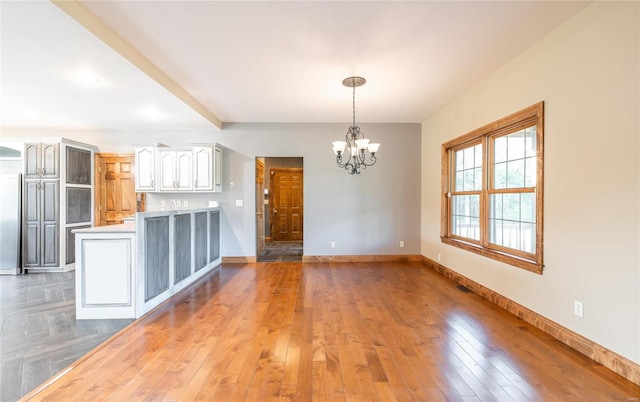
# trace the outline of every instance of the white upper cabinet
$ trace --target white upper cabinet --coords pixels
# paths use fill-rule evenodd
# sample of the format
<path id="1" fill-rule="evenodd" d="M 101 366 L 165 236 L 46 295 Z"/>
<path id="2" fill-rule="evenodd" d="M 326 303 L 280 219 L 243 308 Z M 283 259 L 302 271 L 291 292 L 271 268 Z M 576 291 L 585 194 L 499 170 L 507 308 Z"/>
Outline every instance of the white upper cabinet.
<path id="1" fill-rule="evenodd" d="M 215 144 L 210 145 L 199 145 L 189 149 L 181 148 L 173 148 L 157 145 L 136 147 L 136 191 L 153 192 L 222 192 L 222 186 L 222 148 Z"/>
<path id="2" fill-rule="evenodd" d="M 159 166 L 159 180 L 160 186 L 159 190 L 168 192 L 177 191 L 193 191 L 193 150 L 181 150 L 163 149 L 158 152 Z"/>
<path id="3" fill-rule="evenodd" d="M 156 192 L 156 182 L 155 178 L 156 174 L 156 153 L 157 145 L 141 145 L 135 147 L 135 161 L 136 165 L 135 170 L 135 190 L 138 192 Z"/>

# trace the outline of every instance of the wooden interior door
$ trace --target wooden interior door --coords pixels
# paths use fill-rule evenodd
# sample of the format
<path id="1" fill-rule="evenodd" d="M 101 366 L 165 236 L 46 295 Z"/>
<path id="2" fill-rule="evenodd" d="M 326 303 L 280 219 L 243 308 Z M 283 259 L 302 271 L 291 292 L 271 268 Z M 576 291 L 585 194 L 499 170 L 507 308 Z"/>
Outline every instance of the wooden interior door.
<path id="1" fill-rule="evenodd" d="M 124 218 L 144 209 L 144 194 L 136 194 L 134 174 L 135 168 L 135 159 L 133 155 L 96 154 L 95 218 L 95 225 L 100 226 L 118 224 L 122 223 Z"/>
<path id="2" fill-rule="evenodd" d="M 303 168 L 272 168 L 270 171 L 271 178 L 270 183 L 270 191 L 272 200 L 271 209 L 271 241 L 303 241 Z"/>
<path id="3" fill-rule="evenodd" d="M 264 248 L 265 244 L 264 207 L 264 163 L 256 158 L 256 224 L 257 246 L 258 256 Z"/>

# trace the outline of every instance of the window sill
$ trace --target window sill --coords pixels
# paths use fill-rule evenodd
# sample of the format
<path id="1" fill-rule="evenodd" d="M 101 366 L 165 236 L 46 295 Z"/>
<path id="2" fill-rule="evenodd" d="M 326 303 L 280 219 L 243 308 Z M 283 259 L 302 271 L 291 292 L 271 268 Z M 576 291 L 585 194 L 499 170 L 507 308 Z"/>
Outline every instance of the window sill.
<path id="1" fill-rule="evenodd" d="M 538 274 L 542 275 L 544 266 L 536 261 L 524 259 L 489 249 L 470 243 L 446 237 L 441 237 L 441 241 L 446 244 L 466 250 L 513 266 Z"/>

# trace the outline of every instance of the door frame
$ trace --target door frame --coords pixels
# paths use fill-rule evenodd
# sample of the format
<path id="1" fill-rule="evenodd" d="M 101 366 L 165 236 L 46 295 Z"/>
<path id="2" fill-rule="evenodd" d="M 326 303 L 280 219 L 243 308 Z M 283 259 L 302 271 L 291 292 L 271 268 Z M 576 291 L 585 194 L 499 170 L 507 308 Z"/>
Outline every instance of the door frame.
<path id="1" fill-rule="evenodd" d="M 275 193 L 277 188 L 274 184 L 274 180 L 272 178 L 275 172 L 301 172 L 302 174 L 303 185 L 302 192 L 302 206 L 301 210 L 302 218 L 302 242 L 304 242 L 304 167 L 300 168 L 274 167 L 269 169 L 270 180 L 269 185 L 270 200 L 269 209 L 270 223 L 269 221 L 270 229 L 270 237 L 273 242 L 274 235 L 274 217 L 272 212 L 274 205 L 273 203 L 276 198 Z"/>

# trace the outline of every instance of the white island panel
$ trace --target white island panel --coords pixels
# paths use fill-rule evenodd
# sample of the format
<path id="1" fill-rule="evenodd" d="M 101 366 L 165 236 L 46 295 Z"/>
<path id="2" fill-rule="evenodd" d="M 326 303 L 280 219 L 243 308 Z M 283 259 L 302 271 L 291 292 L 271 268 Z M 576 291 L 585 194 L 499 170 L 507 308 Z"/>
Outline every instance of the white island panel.
<path id="1" fill-rule="evenodd" d="M 132 306 L 132 294 L 131 281 L 132 271 L 131 256 L 132 248 L 131 239 L 85 239 L 82 243 L 84 259 L 82 267 L 92 267 L 91 271 L 83 271 L 84 285 L 83 304 L 85 308 L 93 305 Z"/>

